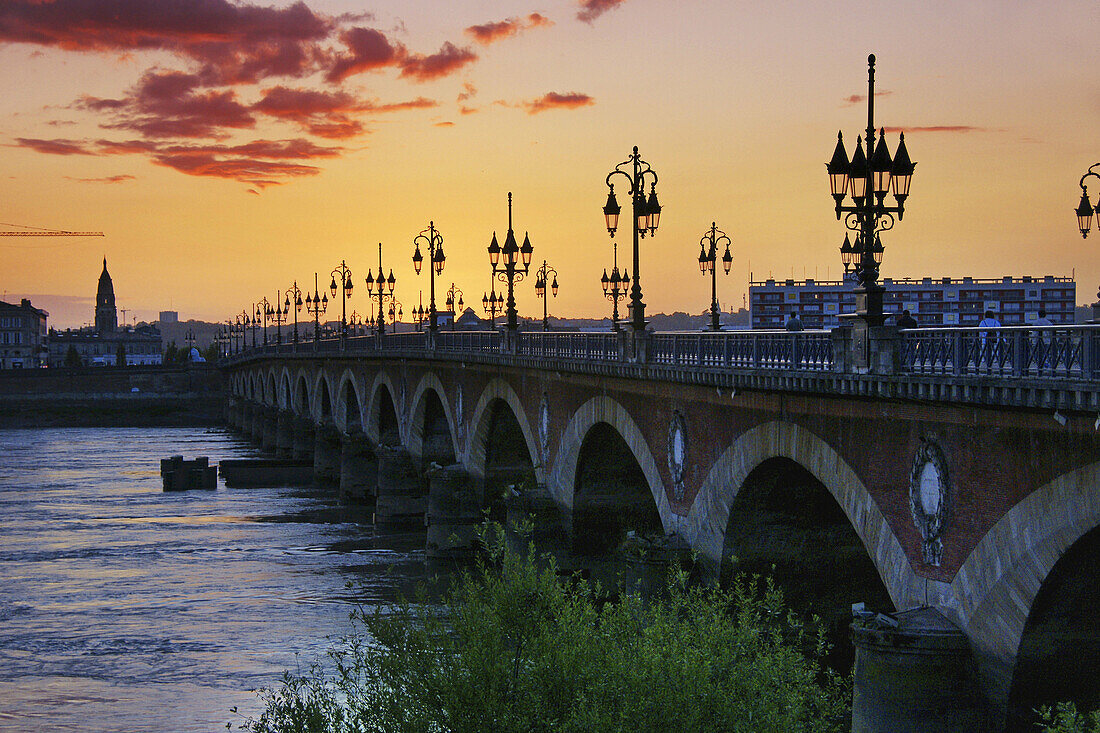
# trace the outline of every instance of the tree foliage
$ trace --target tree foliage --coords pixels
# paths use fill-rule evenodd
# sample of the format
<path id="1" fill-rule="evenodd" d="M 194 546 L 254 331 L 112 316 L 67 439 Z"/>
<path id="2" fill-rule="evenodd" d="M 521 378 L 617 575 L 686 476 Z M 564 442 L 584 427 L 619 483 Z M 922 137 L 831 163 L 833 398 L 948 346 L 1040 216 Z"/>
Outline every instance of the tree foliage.
<path id="1" fill-rule="evenodd" d="M 67 368 L 79 368 L 83 366 L 83 361 L 74 344 L 70 344 L 66 352 L 63 364 Z"/>
<path id="2" fill-rule="evenodd" d="M 849 729 L 850 686 L 819 664 L 825 641 L 809 632 L 785 607 L 781 592 L 767 580 L 742 576 L 730 590 L 688 588 L 684 578 L 673 575 L 665 598 L 657 602 L 626 593 L 609 603 L 582 579 L 561 580 L 552 564 L 498 549 L 493 561 L 459 577 L 442 607 L 425 602 L 355 614 L 360 630 L 332 650 L 329 665 L 316 665 L 304 674 L 285 674 L 281 687 L 259 691 L 265 708 L 258 718 L 248 718 L 240 728 L 257 733 L 381 731 L 396 732 L 625 731 L 640 733 L 663 731 L 839 731 Z"/>

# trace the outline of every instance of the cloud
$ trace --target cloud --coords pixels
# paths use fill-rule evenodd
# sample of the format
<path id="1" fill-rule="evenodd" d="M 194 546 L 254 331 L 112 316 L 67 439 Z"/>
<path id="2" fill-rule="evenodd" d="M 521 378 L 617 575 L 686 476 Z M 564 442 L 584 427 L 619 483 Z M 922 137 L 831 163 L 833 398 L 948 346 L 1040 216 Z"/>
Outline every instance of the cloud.
<path id="1" fill-rule="evenodd" d="M 23 43 L 77 51 L 113 53 L 146 50 L 164 50 L 193 60 L 201 66 L 204 80 L 225 83 L 252 82 L 271 75 L 303 76 L 313 71 L 319 44 L 332 34 L 334 21 L 312 12 L 302 1 L 282 8 L 235 3 L 225 0 L 8 0 L 0 5 L 0 42 Z"/>
<path id="2" fill-rule="evenodd" d="M 844 106 L 851 106 L 866 101 L 868 95 L 864 94 L 853 94 L 843 99 Z M 891 95 L 893 92 L 890 90 L 875 91 L 875 97 L 879 97 Z"/>
<path id="3" fill-rule="evenodd" d="M 596 19 L 605 13 L 618 7 L 627 0 L 579 0 L 580 9 L 576 16 L 578 20 L 587 23 L 591 23 Z"/>
<path id="4" fill-rule="evenodd" d="M 510 18 L 505 20 L 470 26 L 465 29 L 465 33 L 469 35 L 477 42 L 486 45 L 517 35 L 522 31 L 538 27 L 552 26 L 553 22 L 539 13 L 532 13 L 524 19 Z"/>
<path id="5" fill-rule="evenodd" d="M 320 168 L 304 164 L 245 157 L 219 156 L 216 152 L 197 148 L 173 152 L 163 152 L 153 156 L 153 162 L 189 175 L 228 179 L 247 183 L 259 189 L 283 183 L 285 179 L 316 175 L 320 172 Z"/>
<path id="6" fill-rule="evenodd" d="M 77 108 L 109 113 L 113 121 L 103 124 L 104 128 L 130 130 L 151 138 L 216 138 L 225 136 L 225 129 L 245 129 L 254 127 L 255 119 L 244 105 L 237 101 L 235 92 L 231 90 L 198 90 L 202 82 L 199 76 L 175 71 L 150 70 L 143 75 L 136 86 L 120 99 L 83 98 L 76 103 Z"/>
<path id="7" fill-rule="evenodd" d="M 479 108 L 466 106 L 467 105 L 460 105 L 459 110 L 462 115 L 467 115 L 479 112 Z"/>
<path id="8" fill-rule="evenodd" d="M 68 176 L 64 177 L 75 182 L 90 183 L 100 183 L 113 184 L 136 180 L 135 176 L 124 174 L 95 178 L 77 178 Z"/>
<path id="9" fill-rule="evenodd" d="M 438 122 L 432 124 L 437 127 L 453 127 L 455 123 L 451 121 L 442 121 Z"/>
<path id="10" fill-rule="evenodd" d="M 382 104 L 361 101 L 344 91 L 329 92 L 306 89 L 293 89 L 279 86 L 264 91 L 263 96 L 251 109 L 296 124 L 312 134 L 329 139 L 344 139 L 357 136 L 365 131 L 362 123 L 351 116 L 370 112 L 385 113 L 436 107 L 438 103 L 433 100 L 421 97 L 401 102 Z"/>
<path id="11" fill-rule="evenodd" d="M 541 98 L 523 103 L 529 114 L 535 114 L 549 110 L 561 108 L 568 109 L 574 109 L 595 104 L 595 99 L 587 94 L 572 92 L 562 94 L 550 91 Z"/>
<path id="12" fill-rule="evenodd" d="M 347 48 L 348 53 L 336 55 L 334 61 L 325 76 L 326 80 L 332 82 L 339 82 L 354 74 L 398 65 L 408 54 L 403 45 L 389 41 L 386 36 L 376 29 L 361 27 L 355 27 L 343 31 L 340 35 L 341 40 Z"/>
<path id="13" fill-rule="evenodd" d="M 445 42 L 438 53 L 426 56 L 417 54 L 408 56 L 401 63 L 401 77 L 409 77 L 418 82 L 424 82 L 447 76 L 476 61 L 478 56 L 467 48 L 460 48 L 449 42 Z"/>
<path id="14" fill-rule="evenodd" d="M 88 149 L 86 143 L 67 139 L 54 139 L 50 140 L 34 138 L 16 138 L 16 146 L 25 147 L 40 153 L 60 155 L 95 155 L 94 151 Z"/>
<path id="15" fill-rule="evenodd" d="M 457 100 L 459 102 L 464 102 L 477 95 L 478 89 L 469 81 L 463 83 L 463 91 L 458 95 Z"/>
<path id="16" fill-rule="evenodd" d="M 886 132 L 896 133 L 911 132 L 935 132 L 958 133 L 983 132 L 987 131 L 987 128 L 964 125 L 940 125 L 936 126 L 885 127 Z"/>

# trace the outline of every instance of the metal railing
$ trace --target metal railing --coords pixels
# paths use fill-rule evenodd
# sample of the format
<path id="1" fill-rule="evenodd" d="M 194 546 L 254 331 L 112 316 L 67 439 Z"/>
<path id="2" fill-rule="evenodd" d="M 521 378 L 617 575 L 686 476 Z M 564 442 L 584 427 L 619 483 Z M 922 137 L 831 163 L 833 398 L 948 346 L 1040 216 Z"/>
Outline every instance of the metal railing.
<path id="1" fill-rule="evenodd" d="M 714 333 L 654 333 L 653 362 L 660 364 L 687 366 L 731 368 L 766 368 L 825 371 L 830 370 L 833 363 L 831 334 L 827 331 L 741 331 Z"/>
<path id="2" fill-rule="evenodd" d="M 932 374 L 962 376 L 1033 377 L 1092 380 L 1100 376 L 1100 326 L 1077 325 L 1036 327 L 1016 326 L 993 328 L 969 327 L 901 330 L 901 359 L 903 371 L 914 374 Z"/>
<path id="3" fill-rule="evenodd" d="M 618 361 L 623 360 L 619 334 L 614 332 L 526 332 L 520 334 L 518 352 L 525 356 L 593 361 Z"/>

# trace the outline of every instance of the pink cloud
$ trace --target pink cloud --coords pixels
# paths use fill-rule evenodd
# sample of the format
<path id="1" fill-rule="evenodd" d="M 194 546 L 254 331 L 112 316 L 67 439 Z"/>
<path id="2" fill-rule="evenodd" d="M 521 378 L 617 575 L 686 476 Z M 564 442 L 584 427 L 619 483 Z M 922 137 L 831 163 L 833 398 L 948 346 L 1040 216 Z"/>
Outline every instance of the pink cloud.
<path id="1" fill-rule="evenodd" d="M 40 153 L 59 155 L 95 155 L 94 151 L 88 149 L 86 143 L 67 139 L 54 139 L 50 140 L 33 138 L 16 138 L 16 146 L 25 147 Z"/>
<path id="2" fill-rule="evenodd" d="M 535 114 L 552 109 L 574 109 L 595 104 L 595 99 L 586 94 L 573 92 L 562 94 L 550 91 L 541 98 L 523 103 L 529 114 Z"/>
<path id="3" fill-rule="evenodd" d="M 524 30 L 540 27 L 553 25 L 552 21 L 538 13 L 532 13 L 524 19 L 509 18 L 502 21 L 492 22 L 470 26 L 465 29 L 466 34 L 470 35 L 476 42 L 486 45 L 517 35 Z"/>
<path id="4" fill-rule="evenodd" d="M 326 79 L 331 82 L 339 82 L 351 75 L 397 65 L 408 55 L 406 49 L 400 43 L 393 43 L 381 32 L 372 28 L 356 27 L 347 30 L 340 34 L 340 39 L 347 48 L 347 53 L 337 55 L 326 75 Z"/>
<path id="5" fill-rule="evenodd" d="M 576 16 L 578 20 L 587 23 L 591 23 L 596 19 L 605 13 L 618 7 L 627 0 L 579 0 L 580 9 Z"/>
<path id="6" fill-rule="evenodd" d="M 401 77 L 410 77 L 415 81 L 424 82 L 447 76 L 476 61 L 478 56 L 467 48 L 459 48 L 449 42 L 445 42 L 438 53 L 426 56 L 420 55 L 410 55 L 401 62 Z"/>
<path id="7" fill-rule="evenodd" d="M 77 178 L 66 176 L 68 180 L 85 183 L 99 183 L 112 184 L 125 182 L 135 180 L 135 176 L 123 174 L 97 178 Z"/>

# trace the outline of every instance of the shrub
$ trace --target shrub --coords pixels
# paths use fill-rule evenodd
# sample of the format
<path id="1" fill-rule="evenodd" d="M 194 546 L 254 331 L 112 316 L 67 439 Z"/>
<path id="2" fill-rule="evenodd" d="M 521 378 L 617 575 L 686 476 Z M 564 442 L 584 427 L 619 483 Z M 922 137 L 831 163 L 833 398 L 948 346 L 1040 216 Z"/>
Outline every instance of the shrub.
<path id="1" fill-rule="evenodd" d="M 1039 728 L 1046 733 L 1100 733 L 1100 710 L 1095 711 L 1090 714 L 1078 712 L 1074 703 L 1070 702 L 1063 702 L 1051 707 L 1043 707 L 1038 710 L 1039 720 Z"/>
<path id="2" fill-rule="evenodd" d="M 850 686 L 818 663 L 825 650 L 822 636 L 811 634 L 785 607 L 781 592 L 768 580 L 741 576 L 729 590 L 688 588 L 682 575 L 671 574 L 668 597 L 653 602 L 625 592 L 613 603 L 600 603 L 598 589 L 577 578 L 562 581 L 551 562 L 507 552 L 496 527 L 491 559 L 456 579 L 443 606 L 428 604 L 422 593 L 417 603 L 353 614 L 361 629 L 332 649 L 329 674 L 316 665 L 304 674 L 285 674 L 280 688 L 259 691 L 265 710 L 239 727 L 257 733 L 376 731 L 390 732 L 623 731 L 642 733 L 661 731 L 838 731 L 850 729 Z"/>

